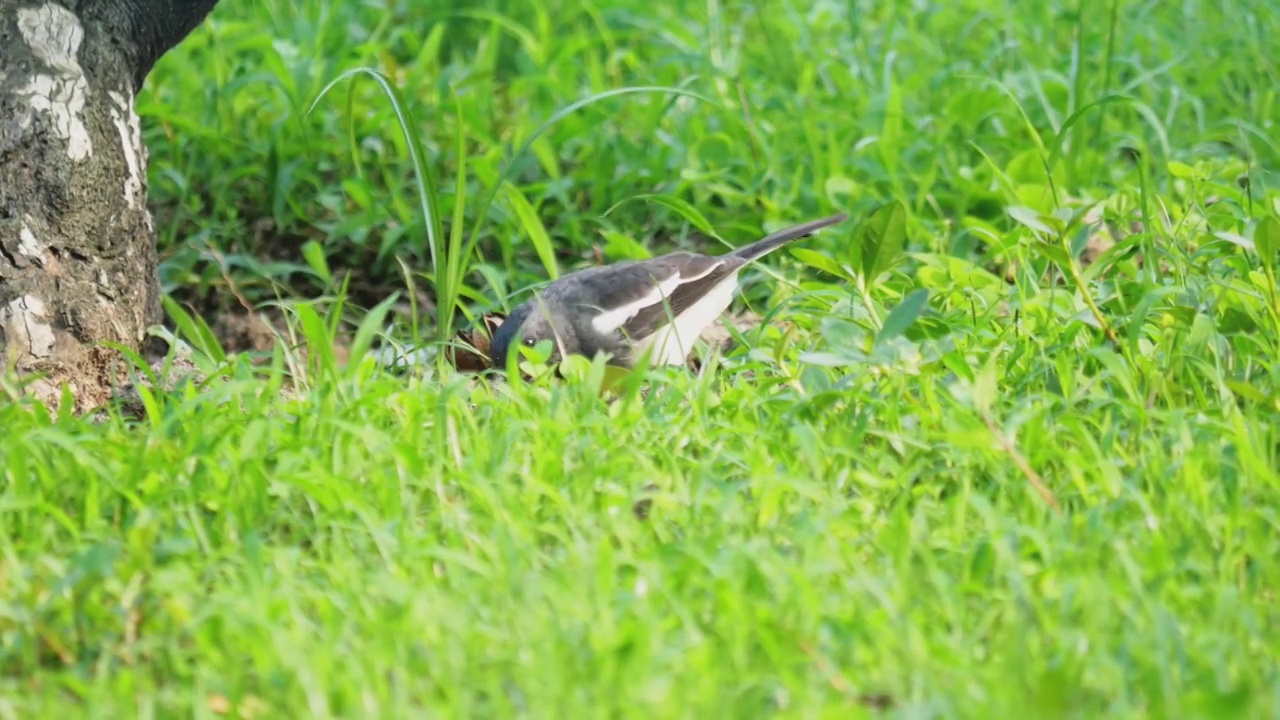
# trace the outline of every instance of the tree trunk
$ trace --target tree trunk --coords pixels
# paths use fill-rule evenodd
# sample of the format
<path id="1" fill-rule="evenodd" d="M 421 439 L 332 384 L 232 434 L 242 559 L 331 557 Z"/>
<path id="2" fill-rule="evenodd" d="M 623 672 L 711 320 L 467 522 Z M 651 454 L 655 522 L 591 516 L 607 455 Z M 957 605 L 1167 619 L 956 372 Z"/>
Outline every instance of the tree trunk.
<path id="1" fill-rule="evenodd" d="M 27 386 L 40 400 L 55 400 L 66 382 L 79 409 L 98 405 L 110 395 L 115 353 L 96 344 L 106 341 L 141 349 L 148 326 L 160 318 L 155 232 L 147 205 L 147 159 L 134 106 L 135 93 L 158 58 L 201 22 L 216 1 L 182 2 L 175 0 L 64 0 L 62 4 L 37 0 L 0 0 L 0 357 L 6 362 L 0 373 L 16 368 L 20 375 L 41 375 Z"/>

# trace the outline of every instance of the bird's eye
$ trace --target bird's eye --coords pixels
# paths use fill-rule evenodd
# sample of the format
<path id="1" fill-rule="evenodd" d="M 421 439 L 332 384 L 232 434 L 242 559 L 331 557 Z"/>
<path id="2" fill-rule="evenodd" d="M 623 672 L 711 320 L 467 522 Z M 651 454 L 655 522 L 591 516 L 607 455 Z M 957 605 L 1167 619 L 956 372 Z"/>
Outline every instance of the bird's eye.
<path id="1" fill-rule="evenodd" d="M 533 338 L 523 338 L 523 344 L 529 347 L 532 347 L 536 344 Z"/>

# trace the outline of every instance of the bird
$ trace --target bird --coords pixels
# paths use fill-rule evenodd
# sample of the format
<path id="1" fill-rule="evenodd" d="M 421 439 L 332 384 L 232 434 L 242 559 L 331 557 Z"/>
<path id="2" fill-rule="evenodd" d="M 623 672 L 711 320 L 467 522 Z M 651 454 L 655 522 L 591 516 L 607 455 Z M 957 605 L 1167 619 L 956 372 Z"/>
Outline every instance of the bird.
<path id="1" fill-rule="evenodd" d="M 684 365 L 697 337 L 731 305 L 741 269 L 772 251 L 848 219 L 844 212 L 786 227 L 724 255 L 712 256 L 682 250 L 647 259 L 626 261 L 574 271 L 557 279 L 512 311 L 493 334 L 490 351 L 493 368 L 505 369 L 516 340 L 529 348 L 545 340 L 553 340 L 550 361 L 556 364 L 569 355 L 594 356 L 607 352 L 609 365 L 633 369 L 645 359 L 650 366 Z"/>

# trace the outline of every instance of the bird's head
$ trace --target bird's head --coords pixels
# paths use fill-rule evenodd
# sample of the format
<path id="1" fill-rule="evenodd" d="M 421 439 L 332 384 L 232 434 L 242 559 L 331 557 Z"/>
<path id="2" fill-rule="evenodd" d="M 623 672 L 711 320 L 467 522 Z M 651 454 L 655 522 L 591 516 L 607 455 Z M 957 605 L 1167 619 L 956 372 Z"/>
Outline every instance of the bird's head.
<path id="1" fill-rule="evenodd" d="M 537 297 L 519 306 L 508 315 L 494 334 L 491 345 L 491 357 L 494 368 L 505 370 L 508 358 L 514 350 L 513 344 L 518 343 L 526 347 L 533 347 L 544 340 L 552 340 L 551 363 L 559 362 L 561 358 L 561 346 L 567 328 L 558 328 L 554 322 L 546 304 Z"/>

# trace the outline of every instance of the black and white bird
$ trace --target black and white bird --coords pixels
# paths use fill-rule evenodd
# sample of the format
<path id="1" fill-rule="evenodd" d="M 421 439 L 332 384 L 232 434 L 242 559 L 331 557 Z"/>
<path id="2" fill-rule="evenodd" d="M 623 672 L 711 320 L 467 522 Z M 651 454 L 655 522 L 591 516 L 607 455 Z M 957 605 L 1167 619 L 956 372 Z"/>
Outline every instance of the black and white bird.
<path id="1" fill-rule="evenodd" d="M 719 257 L 679 251 L 653 258 L 584 269 L 563 276 L 511 312 L 494 334 L 490 352 L 494 367 L 505 369 L 514 341 L 532 347 L 544 340 L 552 340 L 552 363 L 572 354 L 589 357 L 608 352 L 611 365 L 633 368 L 647 357 L 649 365 L 684 364 L 698 336 L 728 308 L 734 296 L 740 269 L 776 249 L 848 218 L 845 212 L 779 230 L 751 244 Z"/>

